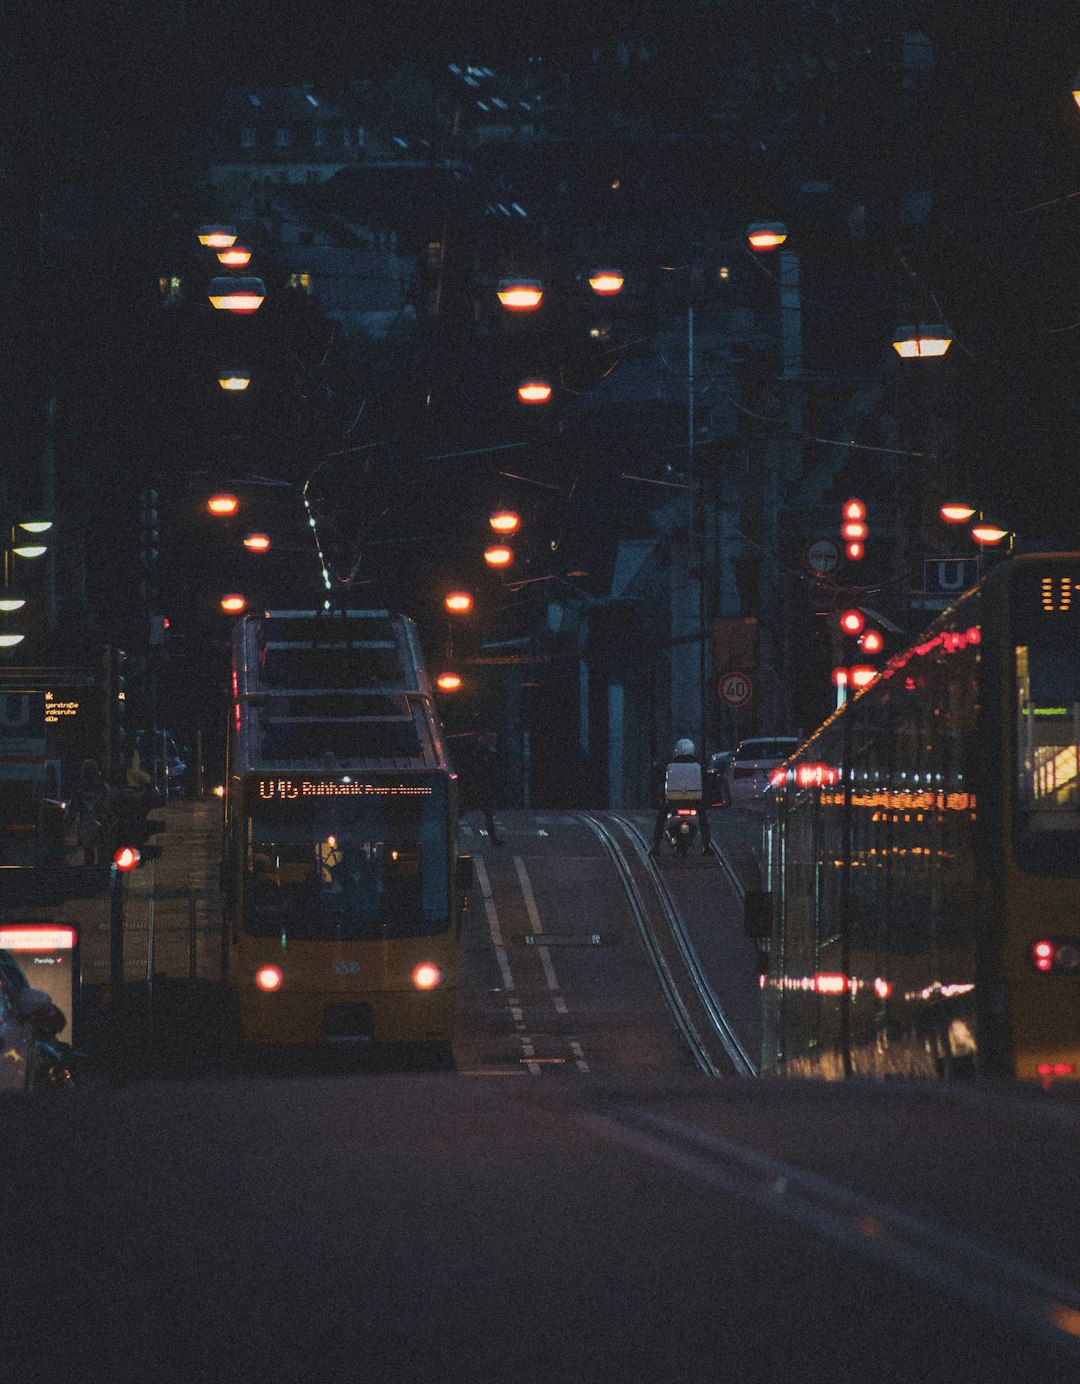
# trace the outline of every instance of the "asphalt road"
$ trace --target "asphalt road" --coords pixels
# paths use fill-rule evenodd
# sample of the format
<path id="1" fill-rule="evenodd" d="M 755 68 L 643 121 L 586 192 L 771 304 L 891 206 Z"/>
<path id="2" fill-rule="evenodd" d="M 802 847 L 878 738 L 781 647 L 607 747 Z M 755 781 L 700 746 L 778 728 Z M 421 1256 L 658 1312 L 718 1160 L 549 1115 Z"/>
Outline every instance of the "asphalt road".
<path id="1" fill-rule="evenodd" d="M 1037 1091 L 1013 1085 L 814 1084 L 698 1075 L 669 1014 L 600 840 L 576 814 L 498 814 L 504 847 L 472 833 L 480 884 L 466 924 L 467 989 L 453 1073 L 282 1066 L 271 1074 L 174 1072 L 42 1098 L 15 1096 L 0 1102 L 0 1378 L 24 1381 L 432 1381 L 772 1381 L 811 1380 L 1075 1381 L 1080 1375 L 1080 1225 L 1074 1190 L 1080 1095 L 1070 1086 Z M 754 1044 L 754 963 L 730 882 L 714 859 L 660 865 L 718 997 L 746 1045 Z M 746 869 L 755 823 L 718 813 L 713 835 Z"/>

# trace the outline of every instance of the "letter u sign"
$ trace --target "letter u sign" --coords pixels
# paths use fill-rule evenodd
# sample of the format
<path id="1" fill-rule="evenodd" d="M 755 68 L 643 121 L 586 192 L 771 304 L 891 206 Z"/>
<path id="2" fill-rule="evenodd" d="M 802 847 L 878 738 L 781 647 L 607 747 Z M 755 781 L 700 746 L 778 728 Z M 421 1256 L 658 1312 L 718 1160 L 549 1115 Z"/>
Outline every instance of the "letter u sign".
<path id="1" fill-rule="evenodd" d="M 23 732 L 31 725 L 31 698 L 29 694 L 24 694 L 5 694 L 0 702 L 0 734 Z"/>

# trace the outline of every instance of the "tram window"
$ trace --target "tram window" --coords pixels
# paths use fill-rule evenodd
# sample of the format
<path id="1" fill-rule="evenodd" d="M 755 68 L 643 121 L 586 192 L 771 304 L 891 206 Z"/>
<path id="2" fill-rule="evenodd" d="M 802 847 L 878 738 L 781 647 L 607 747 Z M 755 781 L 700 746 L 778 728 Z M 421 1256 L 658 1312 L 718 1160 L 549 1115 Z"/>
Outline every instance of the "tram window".
<path id="1" fill-rule="evenodd" d="M 1018 864 L 1036 873 L 1080 874 L 1080 864 L 1076 863 L 1076 839 L 1080 831 L 1080 644 L 1070 626 L 1015 649 L 1015 759 L 1016 845 Z"/>
<path id="2" fill-rule="evenodd" d="M 337 799 L 307 803 L 261 803 L 248 820 L 243 926 L 250 935 L 309 940 L 357 940 L 432 935 L 449 927 L 449 897 L 444 796 L 438 784 L 430 797 L 391 799 Z"/>

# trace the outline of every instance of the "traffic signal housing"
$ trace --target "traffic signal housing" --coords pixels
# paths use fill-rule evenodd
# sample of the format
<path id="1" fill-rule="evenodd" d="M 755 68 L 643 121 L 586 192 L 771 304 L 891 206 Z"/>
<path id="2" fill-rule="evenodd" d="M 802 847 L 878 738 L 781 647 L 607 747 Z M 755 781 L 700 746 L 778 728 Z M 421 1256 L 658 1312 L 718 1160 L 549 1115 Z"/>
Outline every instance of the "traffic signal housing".
<path id="1" fill-rule="evenodd" d="M 137 788 L 124 788 L 114 792 L 109 811 L 107 826 L 109 853 L 118 870 L 131 870 L 161 856 L 162 846 L 152 843 L 150 838 L 163 832 L 167 825 L 164 819 L 148 816 L 153 807 L 160 805 L 159 796 L 147 789 Z"/>

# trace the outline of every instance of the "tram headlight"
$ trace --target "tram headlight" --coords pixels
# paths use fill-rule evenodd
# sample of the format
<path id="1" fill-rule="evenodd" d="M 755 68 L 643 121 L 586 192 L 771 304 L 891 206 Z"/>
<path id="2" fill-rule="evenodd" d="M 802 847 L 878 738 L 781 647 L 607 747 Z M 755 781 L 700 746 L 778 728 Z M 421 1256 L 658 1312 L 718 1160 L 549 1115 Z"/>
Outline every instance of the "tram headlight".
<path id="1" fill-rule="evenodd" d="M 418 964 L 412 971 L 412 982 L 417 990 L 431 990 L 441 985 L 444 979 L 444 975 L 441 969 L 432 963 L 424 962 Z"/>
<path id="2" fill-rule="evenodd" d="M 267 965 L 259 968 L 255 975 L 255 984 L 264 992 L 271 993 L 279 989 L 283 980 L 283 973 L 277 966 Z"/>

